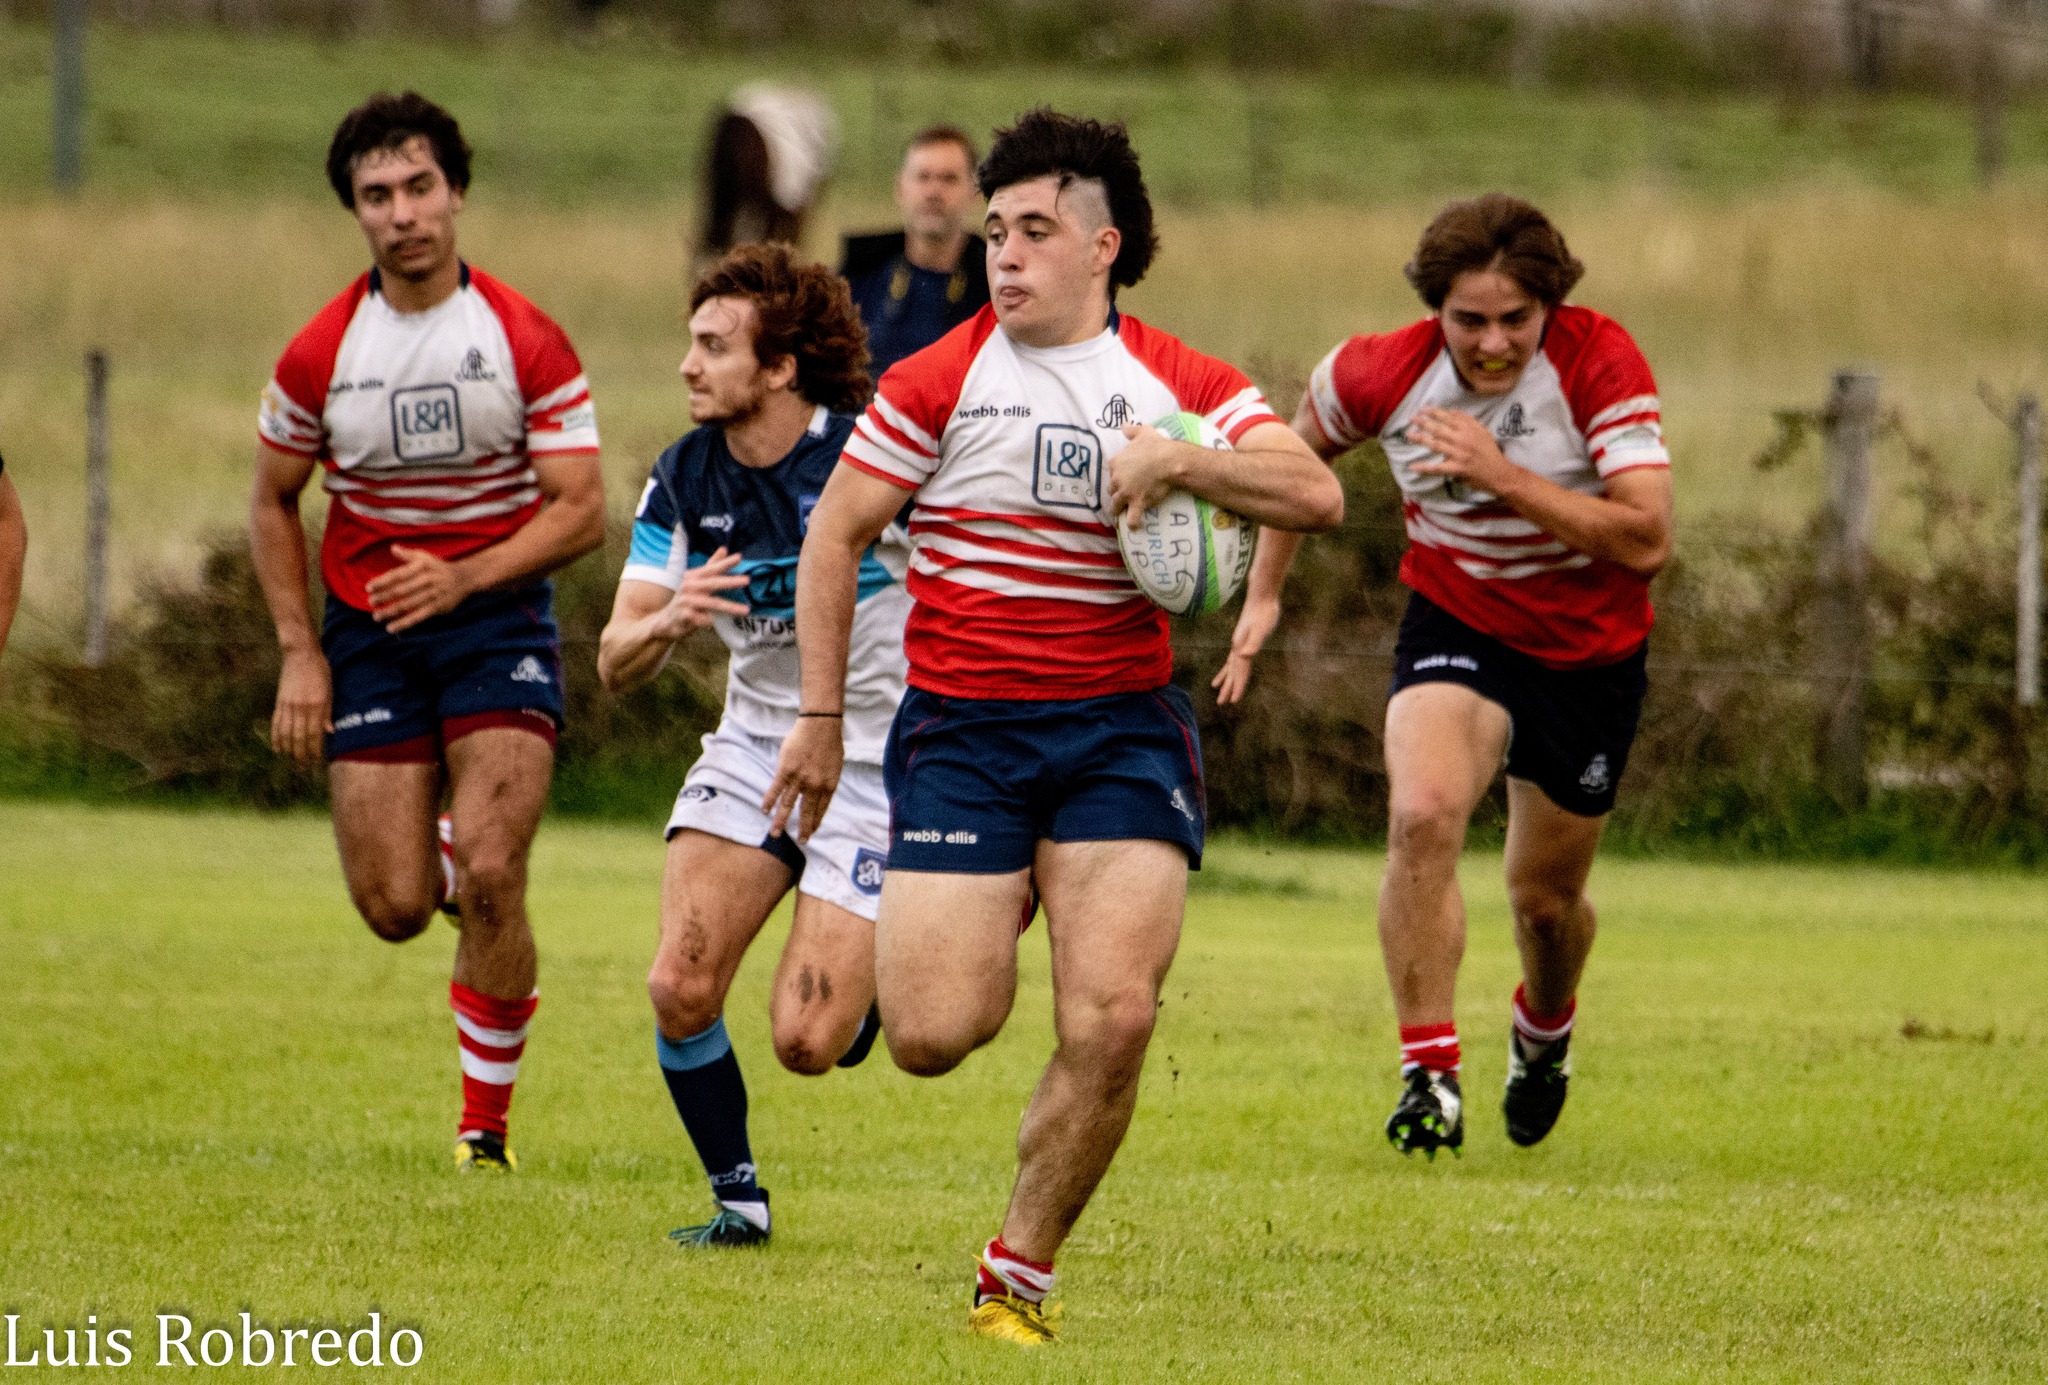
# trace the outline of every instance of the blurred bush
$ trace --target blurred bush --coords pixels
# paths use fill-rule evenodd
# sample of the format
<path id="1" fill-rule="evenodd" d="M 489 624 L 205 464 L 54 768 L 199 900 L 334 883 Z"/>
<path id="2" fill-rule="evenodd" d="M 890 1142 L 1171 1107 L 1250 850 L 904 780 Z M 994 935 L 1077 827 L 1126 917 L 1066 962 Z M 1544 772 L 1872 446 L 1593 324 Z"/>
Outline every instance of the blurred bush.
<path id="1" fill-rule="evenodd" d="M 1614 841 L 1648 850 L 1690 847 L 1776 855 L 1875 855 L 1898 859 L 2048 860 L 2048 730 L 2013 698 L 2015 549 L 2011 521 L 1953 487 L 1938 457 L 1909 445 L 1920 531 L 1913 559 L 1878 555 L 1870 579 L 1875 656 L 1868 725 L 1871 789 L 1866 803 L 1836 803 L 1820 786 L 1815 749 L 1830 682 L 1809 667 L 1818 616 L 1813 524 L 1795 533 L 1682 534 L 1680 558 L 1659 578 L 1649 697 L 1612 830 Z M 1387 796 L 1380 740 L 1393 640 L 1407 594 L 1395 575 L 1404 545 L 1399 496 L 1375 447 L 1363 447 L 1337 463 L 1348 496 L 1345 526 L 1305 544 L 1286 591 L 1286 617 L 1240 707 L 1218 708 L 1206 685 L 1227 651 L 1234 612 L 1176 626 L 1178 668 L 1200 711 L 1212 818 L 1219 827 L 1345 840 L 1381 834 Z M 98 670 L 46 655 L 37 660 L 31 737 L 17 724 L 3 737 L 16 753 L 0 787 L 10 791 L 197 796 L 275 807 L 322 800 L 325 776 L 280 762 L 267 747 L 278 654 L 242 536 L 221 535 L 191 578 L 156 580 L 115 633 L 111 660 Z M 557 611 L 564 637 L 569 723 L 558 748 L 557 809 L 656 822 L 722 709 L 724 650 L 708 635 L 684 643 L 661 679 L 621 698 L 597 685 L 594 654 L 624 552 L 624 531 L 557 579 Z M 1498 787 L 1478 823 L 1482 839 L 1502 821 Z"/>

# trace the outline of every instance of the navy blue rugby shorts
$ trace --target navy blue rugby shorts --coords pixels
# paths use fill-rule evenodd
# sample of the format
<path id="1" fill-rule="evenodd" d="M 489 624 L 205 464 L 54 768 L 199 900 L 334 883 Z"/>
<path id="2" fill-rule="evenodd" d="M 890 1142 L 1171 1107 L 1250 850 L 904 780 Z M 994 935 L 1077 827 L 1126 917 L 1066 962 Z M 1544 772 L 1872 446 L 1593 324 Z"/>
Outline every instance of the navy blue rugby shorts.
<path id="1" fill-rule="evenodd" d="M 394 635 L 363 611 L 328 596 L 321 638 L 332 676 L 333 696 L 329 759 L 388 763 L 435 763 L 447 744 L 477 730 L 501 726 L 527 730 L 553 743 L 564 717 L 559 635 L 551 610 L 552 585 L 542 582 L 511 592 L 484 592 L 469 597 L 454 610 Z"/>
<path id="2" fill-rule="evenodd" d="M 1612 810 L 1636 732 L 1646 689 L 1646 643 L 1615 664 L 1557 670 L 1471 627 L 1418 593 L 1412 594 L 1397 635 L 1391 694 L 1425 682 L 1456 682 L 1504 708 L 1511 718 L 1511 739 L 1505 767 L 1507 775 L 1532 782 L 1558 807 L 1582 816 L 1603 816 Z"/>
<path id="3" fill-rule="evenodd" d="M 890 869 L 945 873 L 1002 874 L 1028 868 L 1039 843 L 1155 839 L 1174 843 L 1199 869 L 1206 823 L 1202 765 L 1192 703 L 1180 689 L 1168 685 L 1153 691 L 1054 701 L 970 699 L 908 689 L 892 725 L 883 768 L 891 813 Z"/>

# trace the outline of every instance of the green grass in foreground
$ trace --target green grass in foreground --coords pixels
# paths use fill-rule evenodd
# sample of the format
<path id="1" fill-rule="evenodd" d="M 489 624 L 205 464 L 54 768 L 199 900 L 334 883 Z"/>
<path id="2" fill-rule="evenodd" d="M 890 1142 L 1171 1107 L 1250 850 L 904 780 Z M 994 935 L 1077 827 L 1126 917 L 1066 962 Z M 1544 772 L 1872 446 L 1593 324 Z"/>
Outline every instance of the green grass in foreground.
<path id="1" fill-rule="evenodd" d="M 693 189 L 707 116 L 736 84 L 766 78 L 806 83 L 829 98 L 843 126 L 840 184 L 862 199 L 880 195 L 908 133 L 939 118 L 982 132 L 1040 102 L 1128 120 L 1138 138 L 1153 191 L 1180 205 L 1301 199 L 1380 203 L 1500 185 L 1531 194 L 1652 179 L 1699 191 L 1729 191 L 1840 175 L 1916 192 L 1968 189 L 1976 178 L 1971 114 L 1961 102 L 1821 94 L 1790 113 L 1779 99 L 1748 94 L 1646 98 L 1383 76 L 1255 74 L 1136 65 L 1118 70 L 1013 63 L 997 69 L 886 64 L 840 53 L 739 56 L 680 49 L 656 37 L 626 33 L 574 43 L 519 36 L 487 44 L 414 36 L 343 40 L 210 29 L 140 30 L 105 24 L 90 37 L 88 169 L 95 184 L 153 194 L 282 193 L 326 199 L 319 166 L 337 117 L 373 89 L 415 86 L 454 108 L 479 151 L 478 179 L 569 207 L 596 199 L 670 198 Z M 0 23 L 0 188 L 40 188 L 48 182 L 50 38 L 44 27 Z M 2048 163 L 2048 105 L 2018 106 L 2007 121 L 2014 168 Z"/>
<path id="2" fill-rule="evenodd" d="M 961 1329 L 972 1253 L 997 1223 L 1010 1174 L 1014 1121 L 1049 1047 L 1044 928 L 1028 936 L 1021 997 L 1009 1031 L 952 1077 L 914 1082 L 880 1059 L 820 1081 L 780 1073 L 765 1043 L 765 994 L 780 922 L 743 969 L 729 1014 L 754 1095 L 756 1145 L 780 1220 L 768 1252 L 690 1259 L 662 1234 L 705 1207 L 703 1182 L 656 1076 L 642 986 L 661 851 L 654 831 L 551 823 L 535 862 L 545 995 L 514 1113 L 525 1170 L 513 1181 L 457 1180 L 447 1161 L 456 1084 L 444 928 L 403 949 L 375 944 L 349 913 L 323 820 L 0 805 L 0 1201 L 0 1305 L 26 1326 L 130 1323 L 154 1355 L 154 1312 L 173 1305 L 200 1321 L 356 1319 L 373 1307 L 425 1333 L 420 1380 L 659 1381 L 990 1379 L 2037 1379 L 2048 1340 L 2048 1204 L 2037 1153 L 2048 1133 L 2048 966 L 2035 885 L 2022 876 L 1606 863 L 1595 876 L 1607 928 L 1588 977 L 1577 1090 L 1557 1135 L 1534 1152 L 1507 1145 L 1496 1109 L 1511 966 L 1495 858 L 1474 857 L 1467 877 L 1476 919 L 1463 1008 L 1473 1115 L 1463 1161 L 1403 1162 L 1383 1146 L 1395 1038 L 1369 924 L 1377 863 L 1363 856 L 1223 844 L 1194 898 L 1130 1142 L 1061 1261 L 1069 1341 L 1038 1358 L 968 1338 Z"/>

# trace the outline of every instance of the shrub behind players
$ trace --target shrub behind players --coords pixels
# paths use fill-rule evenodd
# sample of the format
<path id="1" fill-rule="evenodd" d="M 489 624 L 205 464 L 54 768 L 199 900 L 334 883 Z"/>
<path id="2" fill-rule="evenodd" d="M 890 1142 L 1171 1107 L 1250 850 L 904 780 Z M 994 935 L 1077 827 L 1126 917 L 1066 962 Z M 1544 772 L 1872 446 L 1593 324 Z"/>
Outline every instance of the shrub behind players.
<path id="1" fill-rule="evenodd" d="M 1156 248 L 1148 194 L 1123 128 L 1037 110 L 999 134 L 977 177 L 985 196 L 992 307 L 886 374 L 815 511 L 799 571 L 798 617 L 806 711 L 839 712 L 863 556 L 912 494 L 908 690 L 893 725 L 885 763 L 893 834 L 875 940 L 882 1028 L 897 1065 L 920 1076 L 945 1073 L 1000 1031 L 1015 998 L 1018 925 L 1037 882 L 1049 923 L 1057 1048 L 1021 1123 L 1018 1172 L 1006 1219 L 982 1255 L 970 1325 L 979 1333 L 1030 1345 L 1054 1336 L 1042 1304 L 1053 1283 L 1053 1259 L 1105 1172 L 1128 1126 L 1161 985 L 1178 945 L 1189 865 L 1198 864 L 1204 836 L 1203 778 L 1191 704 L 1174 686 L 1166 616 L 1139 595 L 1120 558 L 1113 525 L 1178 486 L 1274 526 L 1313 531 L 1340 520 L 1342 489 L 1242 373 L 1115 309 L 1114 292 L 1141 279 Z M 777 821 L 797 812 L 805 834 L 815 829 L 843 776 L 840 723 L 828 715 L 800 721 L 785 745 L 775 785 Z M 1169 440 L 1145 423 L 1181 409 L 1206 415 L 1239 450 L 1217 452 Z"/>
<path id="2" fill-rule="evenodd" d="M 563 707 L 557 634 L 546 575 L 599 545 L 604 501 L 593 407 L 578 359 L 563 331 L 525 298 L 457 258 L 454 226 L 469 180 L 469 150 L 453 117 L 418 94 L 376 96 L 343 119 L 328 152 L 327 177 L 367 238 L 375 266 L 329 303 L 289 344 L 264 395 L 251 520 L 253 554 L 284 655 L 271 735 L 277 751 L 307 762 L 328 754 L 335 832 L 354 905 L 378 937 L 397 943 L 418 935 L 449 896 L 460 917 L 450 1001 L 456 1013 L 464 1098 L 455 1158 L 460 1169 L 510 1170 L 505 1121 L 536 995 L 536 953 L 525 905 L 527 857 L 548 790 Z M 322 635 L 312 630 L 299 496 L 317 466 L 331 501 L 320 554 L 327 599 Z M 452 869 L 437 854 L 436 822 L 445 789 L 451 801 Z"/>
<path id="3" fill-rule="evenodd" d="M 19 605 L 27 545 L 27 534 L 22 506 L 12 481 L 6 476 L 4 457 L 0 457 L 0 653 L 4 651 L 10 629 Z"/>
<path id="4" fill-rule="evenodd" d="M 602 635 L 598 668 L 607 687 L 621 691 L 656 677 L 679 639 L 712 624 L 731 652 L 724 716 L 686 777 L 669 824 L 659 948 L 648 982 L 657 1021 L 657 1056 L 673 1100 L 706 1169 L 718 1207 L 711 1221 L 672 1233 L 689 1246 L 748 1245 L 768 1238 L 769 1196 L 758 1184 L 747 1128 L 747 1091 L 722 1018 L 726 994 L 745 952 L 780 899 L 796 887 L 795 920 L 772 987 L 771 1019 L 777 1056 L 791 1071 L 814 1074 L 862 1060 L 873 1042 L 874 926 L 890 832 L 880 764 L 890 720 L 903 693 L 906 535 L 897 524 L 859 556 L 851 684 L 829 718 L 844 729 L 849 763 L 832 808 L 802 843 L 774 830 L 763 805 L 783 742 L 800 718 L 826 715 L 799 709 L 795 615 L 796 569 L 804 531 L 870 389 L 861 325 L 841 278 L 777 245 L 735 248 L 701 278 L 692 292 L 691 345 L 682 367 L 697 428 L 662 453 L 643 494 L 612 616 Z"/>
<path id="5" fill-rule="evenodd" d="M 1531 1146 L 1551 1131 L 1566 1098 L 1578 983 L 1595 935 L 1595 913 L 1584 887 L 1637 728 L 1652 615 L 1647 585 L 1671 552 L 1672 492 L 1655 383 L 1644 357 L 1617 322 L 1563 300 L 1584 272 L 1546 216 L 1529 204 L 1498 194 L 1450 206 L 1427 228 L 1407 275 L 1434 315 L 1399 331 L 1344 341 L 1316 367 L 1293 427 L 1327 459 L 1369 438 L 1379 442 L 1402 490 L 1410 545 L 1400 573 L 1413 592 L 1399 631 L 1384 742 L 1390 794 L 1389 857 L 1379 902 L 1379 929 L 1399 1022 L 1405 1091 L 1386 1129 L 1402 1153 L 1462 1145 L 1463 1123 L 1453 996 L 1467 927 L 1455 871 L 1471 813 L 1504 761 L 1509 807 L 1505 870 L 1524 978 L 1514 993 L 1505 1116 L 1510 1139 Z M 1270 531 L 1261 537 L 1231 655 L 1216 682 L 1225 703 L 1242 696 L 1251 660 L 1278 621 L 1280 591 L 1299 538 Z"/>

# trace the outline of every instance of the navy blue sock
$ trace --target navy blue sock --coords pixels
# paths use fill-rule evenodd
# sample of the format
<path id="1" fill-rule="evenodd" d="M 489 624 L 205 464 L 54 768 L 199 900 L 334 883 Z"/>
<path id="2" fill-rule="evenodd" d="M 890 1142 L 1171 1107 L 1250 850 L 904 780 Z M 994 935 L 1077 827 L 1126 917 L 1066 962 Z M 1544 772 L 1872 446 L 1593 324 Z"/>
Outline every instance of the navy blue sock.
<path id="1" fill-rule="evenodd" d="M 657 1032 L 658 1059 L 675 1106 L 708 1174 L 714 1196 L 722 1203 L 760 1203 L 765 1216 L 765 1197 L 757 1185 L 747 1129 L 747 1096 L 744 1080 L 721 1018 L 701 1033 L 675 1042 Z"/>

